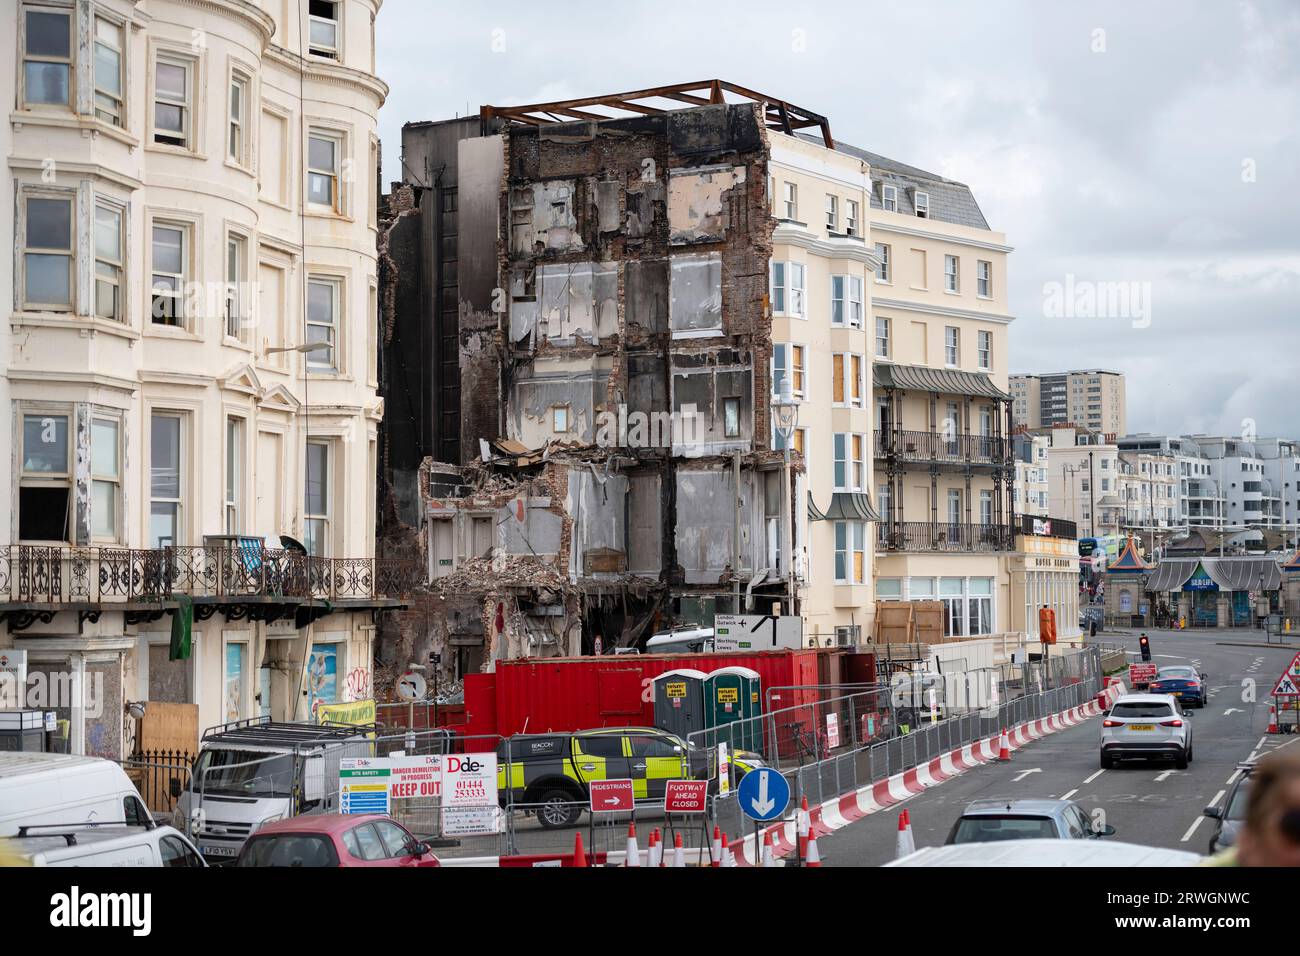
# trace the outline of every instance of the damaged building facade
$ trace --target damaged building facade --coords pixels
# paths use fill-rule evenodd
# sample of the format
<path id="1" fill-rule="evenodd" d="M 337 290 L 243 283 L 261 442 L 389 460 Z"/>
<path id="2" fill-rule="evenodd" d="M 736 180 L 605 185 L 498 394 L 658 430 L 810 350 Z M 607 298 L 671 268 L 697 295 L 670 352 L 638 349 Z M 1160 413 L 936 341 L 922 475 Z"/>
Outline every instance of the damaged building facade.
<path id="1" fill-rule="evenodd" d="M 453 676 L 506 657 L 581 654 L 642 645 L 652 632 L 681 623 L 712 623 L 713 613 L 793 604 L 802 582 L 803 478 L 798 455 L 788 476 L 771 434 L 772 356 L 768 279 L 772 229 L 766 192 L 769 145 L 765 103 L 728 103 L 718 94 L 711 103 L 609 120 L 571 112 L 569 122 L 534 122 L 529 108 L 484 109 L 478 118 L 406 125 L 403 136 L 404 184 L 396 184 L 381 231 L 381 279 L 390 332 L 385 348 L 389 398 L 398 406 L 384 450 L 382 536 L 396 549 L 416 540 L 428 563 L 429 593 L 414 596 L 400 633 L 388 636 L 413 660 L 433 649 Z"/>
<path id="2" fill-rule="evenodd" d="M 825 117 L 720 81 L 706 83 L 521 107 L 485 107 L 474 117 L 404 127 L 402 184 L 396 184 L 386 228 L 393 237 L 384 295 L 401 304 L 387 318 L 384 473 L 393 538 L 420 542 L 437 600 L 456 602 L 455 615 L 413 607 L 405 635 L 432 635 L 432 645 L 460 646 L 455 667 L 481 667 L 504 655 L 580 653 L 641 644 L 648 633 L 683 621 L 709 627 L 718 611 L 782 608 L 802 615 L 805 637 L 820 646 L 869 642 L 880 600 L 941 601 L 947 636 L 966 637 L 1024 629 L 1030 605 L 1057 603 L 1062 635 L 1076 631 L 1068 599 L 1074 540 L 1031 540 L 1038 528 L 1071 529 L 1070 522 L 1024 523 L 1014 514 L 1014 461 L 1007 347 L 1007 243 L 987 222 L 968 186 L 834 140 Z M 791 402 L 800 410 L 787 442 L 776 411 Z M 542 586 L 515 572 L 546 567 Z M 518 599 L 493 599 L 500 583 Z"/>

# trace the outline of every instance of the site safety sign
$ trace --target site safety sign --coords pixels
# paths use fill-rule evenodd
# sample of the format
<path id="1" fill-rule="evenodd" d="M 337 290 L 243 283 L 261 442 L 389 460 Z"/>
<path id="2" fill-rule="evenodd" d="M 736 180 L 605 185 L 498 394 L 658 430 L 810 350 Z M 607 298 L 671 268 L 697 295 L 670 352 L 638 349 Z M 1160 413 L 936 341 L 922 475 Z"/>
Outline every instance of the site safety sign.
<path id="1" fill-rule="evenodd" d="M 389 782 L 391 771 L 388 758 L 343 758 L 339 764 L 339 809 L 342 814 L 386 814 L 390 812 L 389 799 Z"/>

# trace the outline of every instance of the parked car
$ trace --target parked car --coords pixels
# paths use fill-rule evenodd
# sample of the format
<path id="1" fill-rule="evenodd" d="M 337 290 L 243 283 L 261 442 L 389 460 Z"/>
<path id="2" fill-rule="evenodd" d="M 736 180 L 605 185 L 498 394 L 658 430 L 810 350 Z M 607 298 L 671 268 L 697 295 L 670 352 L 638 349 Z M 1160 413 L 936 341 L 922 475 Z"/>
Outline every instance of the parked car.
<path id="1" fill-rule="evenodd" d="M 440 862 L 428 846 L 391 818 L 381 814 L 351 815 L 330 813 L 300 816 L 264 825 L 245 842 L 235 863 L 236 867 L 439 867 Z"/>
<path id="2" fill-rule="evenodd" d="M 152 825 L 145 826 L 90 826 L 42 825 L 20 828 L 21 835 L 6 841 L 6 849 L 20 861 L 32 866 L 67 867 L 174 867 L 205 868 L 206 864 L 195 846 L 181 833 L 171 827 Z"/>
<path id="3" fill-rule="evenodd" d="M 1108 824 L 1097 828 L 1086 812 L 1074 801 L 1050 799 L 991 800 L 987 799 L 970 803 L 950 831 L 944 845 L 1030 839 L 1089 839 L 1114 835 L 1116 829 Z"/>
<path id="4" fill-rule="evenodd" d="M 890 867 L 1104 867 L 1114 868 L 1196 866 L 1202 858 L 1195 853 L 1136 845 L 1117 841 L 1030 839 L 991 844 L 970 844 L 922 848 L 907 856 L 883 865 Z"/>
<path id="5" fill-rule="evenodd" d="M 57 824 L 67 827 L 85 824 L 114 824 L 139 826 L 153 823 L 152 817 L 136 788 L 118 763 L 97 757 L 61 754 L 22 752 L 0 752 L 0 837 L 15 835 L 22 825 Z"/>
<path id="6" fill-rule="evenodd" d="M 1245 818 L 1250 791 L 1250 777 L 1255 764 L 1248 762 L 1237 764 L 1238 775 L 1229 791 L 1222 807 L 1213 806 L 1204 808 L 1203 814 L 1217 822 L 1210 838 L 1208 850 L 1210 854 L 1235 846 L 1238 834 Z"/>
<path id="7" fill-rule="evenodd" d="M 1168 694 L 1178 699 L 1186 706 L 1205 707 L 1207 699 L 1206 688 L 1206 675 L 1197 671 L 1194 667 L 1183 665 L 1160 667 L 1154 680 L 1149 683 L 1147 689 L 1149 693 Z"/>
<path id="8" fill-rule="evenodd" d="M 1193 736 L 1191 722 L 1177 699 L 1171 695 L 1146 693 L 1125 695 L 1116 700 L 1102 722 L 1100 764 L 1103 769 L 1114 768 L 1116 761 L 1127 758 L 1173 759 L 1178 769 L 1185 769 L 1193 759 Z"/>

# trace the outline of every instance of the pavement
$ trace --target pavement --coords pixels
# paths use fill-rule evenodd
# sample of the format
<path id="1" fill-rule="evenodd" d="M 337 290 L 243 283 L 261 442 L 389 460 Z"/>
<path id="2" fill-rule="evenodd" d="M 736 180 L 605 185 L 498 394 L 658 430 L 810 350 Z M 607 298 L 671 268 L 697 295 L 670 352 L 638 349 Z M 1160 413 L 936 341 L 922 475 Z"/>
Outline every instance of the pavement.
<path id="1" fill-rule="evenodd" d="M 1194 759 L 1186 771 L 1177 771 L 1171 763 L 1126 762 L 1111 770 L 1100 770 L 1098 718 L 1031 743 L 1015 753 L 1011 763 L 990 763 L 965 772 L 882 813 L 873 814 L 817 841 L 826 866 L 878 866 L 895 858 L 898 812 L 908 807 L 917 848 L 942 845 L 953 824 L 970 801 L 989 798 L 1056 798 L 1076 800 L 1088 813 L 1101 809 L 1105 822 L 1116 828 L 1115 840 L 1206 854 L 1213 823 L 1201 814 L 1205 806 L 1222 803 L 1239 762 L 1300 739 L 1293 736 L 1268 736 L 1270 690 L 1295 655 L 1295 648 L 1244 648 L 1221 643 L 1242 633 L 1225 630 L 1172 631 L 1148 630 L 1154 662 L 1159 665 L 1192 664 L 1208 675 L 1209 699 L 1206 708 L 1192 710 Z M 1098 639 L 1137 652 L 1138 634 L 1099 634 Z"/>

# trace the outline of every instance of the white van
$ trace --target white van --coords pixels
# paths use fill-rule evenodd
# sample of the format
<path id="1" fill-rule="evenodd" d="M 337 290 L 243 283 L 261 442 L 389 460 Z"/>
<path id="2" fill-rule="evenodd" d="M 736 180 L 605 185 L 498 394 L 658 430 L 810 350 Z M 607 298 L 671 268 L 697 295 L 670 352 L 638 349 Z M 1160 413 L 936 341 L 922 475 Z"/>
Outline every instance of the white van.
<path id="1" fill-rule="evenodd" d="M 207 865 L 195 846 L 182 834 L 169 826 L 141 827 L 117 826 L 72 828 L 38 827 L 31 828 L 27 835 L 7 840 L 4 848 L 31 866 L 70 867 L 186 867 L 203 868 Z"/>
<path id="2" fill-rule="evenodd" d="M 149 825 L 152 818 L 138 791 L 119 764 L 102 758 L 73 755 L 23 752 L 0 752 L 0 837 L 14 836 L 21 825 L 54 824 L 70 827 L 87 824 Z"/>

